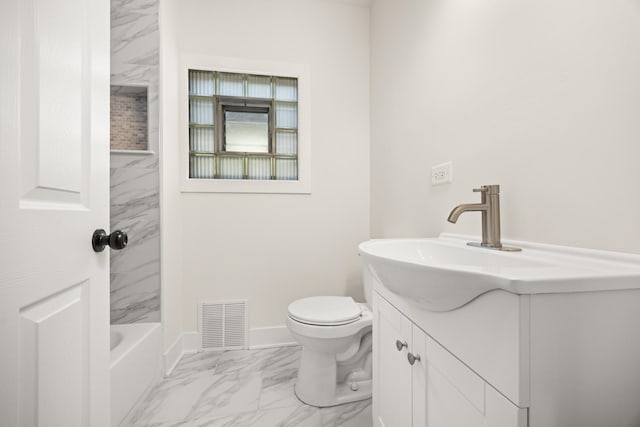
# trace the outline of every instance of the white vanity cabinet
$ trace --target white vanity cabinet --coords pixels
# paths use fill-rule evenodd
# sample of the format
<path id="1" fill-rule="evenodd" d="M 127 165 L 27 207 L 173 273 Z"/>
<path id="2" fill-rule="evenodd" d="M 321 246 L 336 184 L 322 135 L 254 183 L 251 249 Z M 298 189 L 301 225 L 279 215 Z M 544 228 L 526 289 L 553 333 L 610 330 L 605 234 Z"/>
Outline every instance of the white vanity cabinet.
<path id="1" fill-rule="evenodd" d="M 527 427 L 527 410 L 519 408 L 503 396 L 405 316 L 376 292 L 374 298 L 374 378 L 373 413 L 374 427 Z"/>
<path id="2" fill-rule="evenodd" d="M 443 235 L 439 238 L 371 240 L 360 245 L 364 283 L 374 290 L 374 418 L 377 426 L 482 427 L 640 427 L 640 255 L 590 250 L 522 242 L 503 242 L 524 250 L 510 253 L 469 247 L 468 238 Z M 420 361 L 409 367 L 405 361 L 409 353 L 420 355 Z M 395 351 L 395 335 L 407 341 L 407 346 Z"/>

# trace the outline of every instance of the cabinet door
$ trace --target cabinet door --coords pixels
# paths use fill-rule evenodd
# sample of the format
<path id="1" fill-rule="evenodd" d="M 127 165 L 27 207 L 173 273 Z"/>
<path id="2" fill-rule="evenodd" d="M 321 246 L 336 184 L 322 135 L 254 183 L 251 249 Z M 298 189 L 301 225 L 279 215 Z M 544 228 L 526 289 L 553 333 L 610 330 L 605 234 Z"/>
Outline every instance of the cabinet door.
<path id="1" fill-rule="evenodd" d="M 426 354 L 424 378 L 426 385 L 425 396 L 426 427 L 485 427 L 485 382 L 470 369 L 429 336 L 423 333 L 426 350 L 422 350 Z M 414 414 L 418 411 L 417 404 L 414 404 Z M 416 381 L 414 378 L 414 390 L 417 390 Z M 416 333 L 413 339 L 417 339 Z M 413 346 L 417 348 L 417 343 Z"/>
<path id="2" fill-rule="evenodd" d="M 414 362 L 411 367 L 412 373 L 412 412 L 413 420 L 412 427 L 427 427 L 427 381 L 426 334 L 420 329 L 414 325 L 412 329 L 412 344 L 410 352 L 413 357 Z"/>
<path id="3" fill-rule="evenodd" d="M 468 401 L 465 397 L 445 375 L 433 366 L 427 365 L 426 414 L 426 426 L 431 427 L 484 427 L 484 415 Z"/>
<path id="4" fill-rule="evenodd" d="M 407 359 L 408 348 L 411 344 L 411 323 L 387 302 L 376 295 L 374 306 L 375 323 L 374 332 L 374 416 L 374 427 L 412 427 L 412 413 L 411 368 Z M 407 344 L 398 351 L 397 342 Z"/>
<path id="5" fill-rule="evenodd" d="M 486 385 L 486 427 L 527 427 L 528 423 L 528 414 L 526 408 L 519 408 L 490 386 Z"/>

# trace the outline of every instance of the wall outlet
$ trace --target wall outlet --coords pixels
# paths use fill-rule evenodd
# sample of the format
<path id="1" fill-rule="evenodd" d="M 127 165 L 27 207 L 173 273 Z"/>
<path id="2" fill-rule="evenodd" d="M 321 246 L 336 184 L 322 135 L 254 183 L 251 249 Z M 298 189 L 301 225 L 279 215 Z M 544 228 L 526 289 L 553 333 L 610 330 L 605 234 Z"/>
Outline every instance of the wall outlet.
<path id="1" fill-rule="evenodd" d="M 431 177 L 432 186 L 445 184 L 452 183 L 452 162 L 450 161 L 448 162 L 432 166 Z"/>

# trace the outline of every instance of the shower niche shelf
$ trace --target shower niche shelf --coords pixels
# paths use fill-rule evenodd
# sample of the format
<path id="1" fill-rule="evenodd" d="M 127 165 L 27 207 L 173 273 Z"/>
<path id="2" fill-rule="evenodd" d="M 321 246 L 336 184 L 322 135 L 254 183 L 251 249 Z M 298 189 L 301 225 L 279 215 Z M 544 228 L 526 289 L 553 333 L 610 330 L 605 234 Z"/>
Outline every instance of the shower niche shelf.
<path id="1" fill-rule="evenodd" d="M 111 85 L 110 98 L 110 148 L 112 153 L 141 154 L 153 154 L 148 149 L 148 88 L 144 86 L 118 85 Z"/>

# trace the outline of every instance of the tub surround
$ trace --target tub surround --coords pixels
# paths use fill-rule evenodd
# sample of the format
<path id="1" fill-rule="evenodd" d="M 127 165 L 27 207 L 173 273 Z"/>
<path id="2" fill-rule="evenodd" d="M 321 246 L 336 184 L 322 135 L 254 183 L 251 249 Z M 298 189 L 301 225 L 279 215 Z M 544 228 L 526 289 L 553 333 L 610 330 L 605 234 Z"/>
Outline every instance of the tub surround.
<path id="1" fill-rule="evenodd" d="M 124 252 L 111 252 L 111 322 L 118 324 L 138 322 L 154 322 L 160 320 L 160 277 L 159 210 L 158 143 L 158 93 L 159 59 L 158 0 L 135 0 L 131 1 L 113 0 L 111 4 L 111 79 L 113 85 L 134 86 L 146 86 L 148 99 L 148 151 L 127 153 L 120 151 L 111 153 L 111 229 L 123 229 L 129 234 L 129 244 Z"/>
<path id="2" fill-rule="evenodd" d="M 143 272 L 121 273 L 113 273 L 110 275 L 111 285 L 111 318 L 112 324 L 123 324 L 152 321 L 160 321 L 160 302 L 158 292 L 159 273 L 151 272 Z"/>

